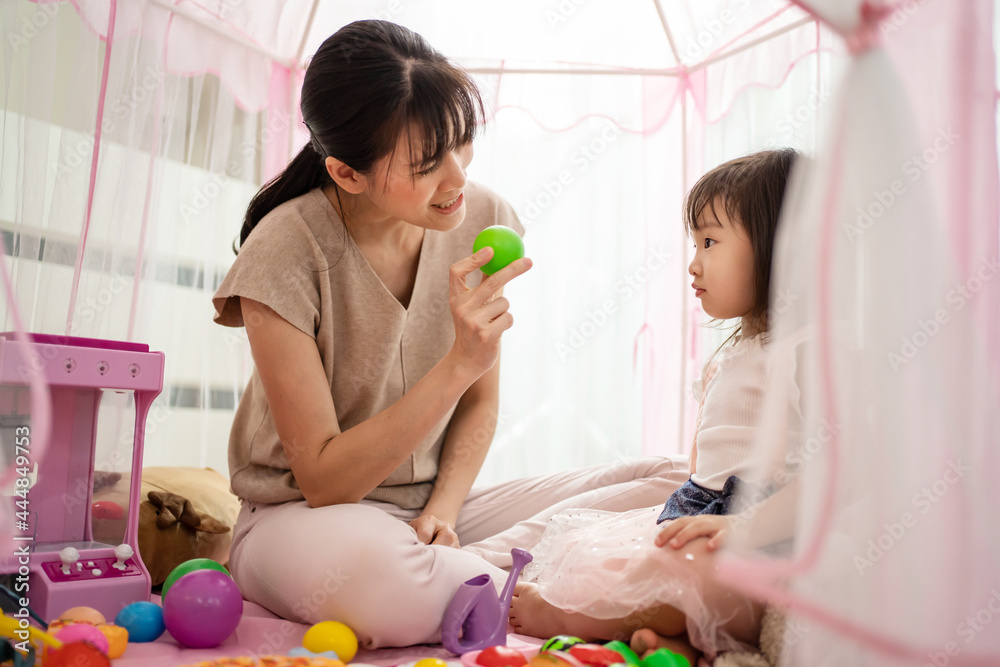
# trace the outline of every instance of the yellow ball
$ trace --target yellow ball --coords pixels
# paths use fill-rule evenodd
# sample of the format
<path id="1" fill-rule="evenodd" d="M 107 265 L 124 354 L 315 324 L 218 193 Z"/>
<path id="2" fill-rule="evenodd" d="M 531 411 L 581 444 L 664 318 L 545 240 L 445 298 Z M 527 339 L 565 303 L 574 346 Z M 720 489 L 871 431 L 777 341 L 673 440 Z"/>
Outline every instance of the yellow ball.
<path id="1" fill-rule="evenodd" d="M 415 663 L 414 667 L 447 667 L 447 663 L 441 659 L 435 658 L 425 658 L 420 660 Z"/>
<path id="2" fill-rule="evenodd" d="M 357 637 L 349 627 L 342 623 L 334 621 L 324 621 L 312 626 L 305 634 L 302 641 L 303 647 L 314 653 L 320 653 L 333 650 L 342 662 L 347 663 L 356 655 L 358 646 Z"/>

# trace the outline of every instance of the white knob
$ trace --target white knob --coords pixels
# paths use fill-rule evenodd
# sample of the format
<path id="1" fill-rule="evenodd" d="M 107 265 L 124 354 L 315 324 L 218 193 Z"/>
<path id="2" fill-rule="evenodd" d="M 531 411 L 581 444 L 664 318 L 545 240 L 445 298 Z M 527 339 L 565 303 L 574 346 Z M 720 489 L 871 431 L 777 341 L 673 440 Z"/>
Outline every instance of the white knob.
<path id="1" fill-rule="evenodd" d="M 132 547 L 126 543 L 123 543 L 115 547 L 114 553 L 117 559 L 117 562 L 113 564 L 113 567 L 120 570 L 126 569 L 125 561 L 132 557 L 134 554 Z"/>
<path id="2" fill-rule="evenodd" d="M 80 557 L 79 551 L 75 548 L 71 547 L 67 547 L 62 549 L 59 554 L 62 565 L 61 569 L 64 574 L 70 574 L 70 566 L 78 561 Z"/>

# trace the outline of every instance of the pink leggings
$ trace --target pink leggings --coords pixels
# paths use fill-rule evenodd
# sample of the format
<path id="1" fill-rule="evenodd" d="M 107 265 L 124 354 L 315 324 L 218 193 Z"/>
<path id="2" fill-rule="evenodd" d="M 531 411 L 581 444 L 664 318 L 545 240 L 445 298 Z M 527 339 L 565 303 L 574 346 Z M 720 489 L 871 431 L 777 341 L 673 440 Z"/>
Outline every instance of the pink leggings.
<path id="1" fill-rule="evenodd" d="M 659 505 L 690 476 L 685 458 L 669 459 L 656 457 L 524 479 L 471 491 L 459 515 L 456 530 L 464 549 L 423 545 L 408 524 L 419 512 L 376 501 L 312 508 L 303 501 L 272 505 L 243 502 L 234 533 L 229 565 L 244 597 L 285 618 L 309 624 L 334 619 L 350 625 L 365 649 L 440 642 L 440 625 L 445 608 L 461 582 L 487 572 L 502 588 L 513 546 L 530 550 L 538 541 L 550 516 L 563 509 L 577 507 L 618 511 Z"/>

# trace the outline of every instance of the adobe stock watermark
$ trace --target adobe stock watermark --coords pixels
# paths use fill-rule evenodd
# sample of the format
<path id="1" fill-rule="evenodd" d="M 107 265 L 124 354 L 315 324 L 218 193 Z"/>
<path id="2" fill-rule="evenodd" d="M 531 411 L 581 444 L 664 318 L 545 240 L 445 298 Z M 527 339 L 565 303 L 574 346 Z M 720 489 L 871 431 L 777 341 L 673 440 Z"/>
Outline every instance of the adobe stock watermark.
<path id="1" fill-rule="evenodd" d="M 956 626 L 955 635 L 962 640 L 965 645 L 970 644 L 978 635 L 986 630 L 992 623 L 995 617 L 1000 614 L 1000 591 L 995 587 L 990 590 L 990 597 L 983 606 Z M 957 640 L 947 641 L 942 651 L 927 652 L 928 661 L 924 663 L 924 667 L 947 667 L 953 658 L 958 657 L 963 651 Z"/>
<path id="2" fill-rule="evenodd" d="M 682 52 L 689 62 L 697 62 L 710 55 L 714 48 L 722 45 L 722 41 L 726 34 L 726 28 L 736 21 L 737 14 L 727 7 L 720 12 L 717 17 L 703 20 L 694 32 L 685 41 Z M 737 0 L 730 5 L 738 11 L 744 10 L 751 5 L 751 0 Z M 771 6 L 779 4 L 772 1 Z"/>
<path id="3" fill-rule="evenodd" d="M 126 95 L 105 106 L 105 112 L 101 124 L 102 133 L 108 134 L 120 123 L 125 121 L 136 108 L 161 85 L 166 76 L 164 71 L 147 66 L 141 80 L 141 84 L 129 90 Z M 87 136 L 65 150 L 61 160 L 55 164 L 56 177 L 62 177 L 78 167 L 90 161 L 96 140 L 96 136 Z"/>
<path id="4" fill-rule="evenodd" d="M 951 321 L 952 315 L 960 311 L 982 291 L 985 285 L 995 277 L 1000 270 L 1000 254 L 983 258 L 974 270 L 974 274 L 963 283 L 956 284 L 947 294 L 946 301 L 952 308 L 937 308 L 929 318 L 920 320 L 915 330 L 901 338 L 898 350 L 887 352 L 887 360 L 891 369 L 896 372 L 915 358 L 920 350 L 926 347 Z"/>
<path id="5" fill-rule="evenodd" d="M 607 151 L 608 147 L 618 139 L 623 131 L 620 126 L 608 121 L 597 136 L 576 148 L 569 159 L 575 169 L 561 169 L 554 179 L 543 181 L 542 191 L 529 198 L 520 214 L 520 218 L 527 223 L 533 222 L 565 192 L 574 185 L 576 177 L 584 172 Z"/>
<path id="6" fill-rule="evenodd" d="M 800 447 L 786 453 L 783 461 L 784 466 L 773 473 L 770 481 L 756 485 L 748 490 L 741 502 L 738 512 L 732 515 L 734 531 L 746 529 L 753 518 L 767 500 L 787 484 L 801 471 L 803 467 L 818 455 L 833 438 L 837 434 L 843 430 L 843 424 L 835 422 L 825 417 L 821 417 L 816 432 L 804 441 Z"/>
<path id="7" fill-rule="evenodd" d="M 791 138 L 795 136 L 795 132 L 800 129 L 817 114 L 820 109 L 826 104 L 833 95 L 832 89 L 826 88 L 821 90 L 813 86 L 805 102 L 799 105 L 792 111 L 786 113 L 777 124 L 777 132 L 786 137 Z M 768 149 L 774 149 L 786 146 L 788 142 L 779 140 L 775 135 L 763 141 L 763 146 Z"/>
<path id="8" fill-rule="evenodd" d="M 856 206 L 857 215 L 854 224 L 845 224 L 842 228 L 847 240 L 852 242 L 874 226 L 897 201 L 907 193 L 907 182 L 902 178 L 891 180 L 886 189 L 877 189 L 873 191 L 872 198 L 866 206 Z M 918 182 L 923 176 L 954 144 L 960 136 L 949 126 L 945 128 L 939 128 L 936 136 L 931 145 L 919 153 L 913 155 L 902 164 L 901 171 L 910 184 Z"/>
<path id="9" fill-rule="evenodd" d="M 34 3 L 35 11 L 30 17 L 24 15 L 18 28 L 7 32 L 7 40 L 13 54 L 17 54 L 21 48 L 25 46 L 44 29 L 59 12 L 60 3 Z"/>
<path id="10" fill-rule="evenodd" d="M 920 8 L 920 3 L 916 0 L 906 0 L 906 1 L 896 5 L 894 11 L 878 22 L 880 35 L 884 38 L 896 32 L 904 25 L 908 22 L 910 18 L 918 12 Z"/>
<path id="11" fill-rule="evenodd" d="M 112 271 L 108 285 L 99 290 L 96 295 L 91 295 L 80 302 L 78 313 L 74 319 L 67 337 L 81 336 L 83 324 L 88 324 L 94 321 L 108 308 L 118 295 L 124 292 L 128 284 L 122 275 L 116 271 Z M 62 336 L 56 336 L 54 344 L 44 344 L 34 346 L 39 352 L 18 364 L 17 371 L 25 381 L 34 376 L 43 374 L 49 363 L 66 363 L 60 353 L 59 345 L 70 342 Z M 67 371 L 74 370 L 67 367 Z"/>
<path id="12" fill-rule="evenodd" d="M 544 15 L 549 25 L 550 29 L 555 30 L 570 19 L 588 0 L 559 0 L 557 4 L 544 10 Z"/>
<path id="13" fill-rule="evenodd" d="M 213 201 L 217 198 L 230 186 L 232 179 L 241 177 L 244 163 L 234 157 L 227 161 L 223 172 L 210 171 L 207 180 L 196 189 L 189 200 L 180 204 L 180 214 L 185 223 L 190 223 L 209 207 Z M 277 112 L 270 113 L 267 122 L 260 134 L 253 140 L 243 140 L 237 154 L 245 160 L 253 160 L 263 146 L 271 142 L 275 134 L 282 132 L 289 126 L 291 118 L 288 114 Z"/>
<path id="14" fill-rule="evenodd" d="M 873 539 L 868 540 L 865 554 L 854 554 L 853 562 L 859 574 L 863 575 L 885 556 L 885 554 L 903 539 L 909 530 L 916 526 L 920 516 L 928 514 L 952 488 L 962 480 L 967 473 L 972 471 L 972 467 L 964 464 L 960 459 L 948 462 L 948 468 L 941 477 L 923 488 L 911 498 L 911 504 L 916 512 L 907 510 L 901 513 L 895 522 L 883 523 L 883 532 Z"/>
<path id="15" fill-rule="evenodd" d="M 639 292 L 652 275 L 664 266 L 671 257 L 665 249 L 653 247 L 648 253 L 644 263 L 631 272 L 624 274 L 613 289 L 615 296 L 609 296 L 602 301 L 598 307 L 587 311 L 585 321 L 577 327 L 572 327 L 566 342 L 557 342 L 555 348 L 562 362 L 583 348 L 591 337 L 610 320 L 612 315 L 618 310 L 619 302 L 629 299 L 633 294 Z"/>

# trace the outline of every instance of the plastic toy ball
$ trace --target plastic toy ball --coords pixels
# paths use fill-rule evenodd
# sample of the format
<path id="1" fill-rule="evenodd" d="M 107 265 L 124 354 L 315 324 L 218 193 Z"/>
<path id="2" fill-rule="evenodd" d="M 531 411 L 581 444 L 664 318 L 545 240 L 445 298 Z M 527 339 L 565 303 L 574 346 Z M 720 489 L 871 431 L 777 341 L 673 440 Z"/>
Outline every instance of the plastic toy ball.
<path id="1" fill-rule="evenodd" d="M 170 573 L 164 582 L 161 592 L 161 597 L 165 600 L 169 590 L 177 580 L 186 574 L 199 570 L 206 569 L 216 570 L 230 576 L 229 573 L 224 566 L 213 560 L 205 558 L 196 558 L 184 562 L 174 568 Z"/>
<path id="2" fill-rule="evenodd" d="M 312 626 L 305 634 L 302 641 L 302 646 L 315 653 L 320 653 L 330 650 L 336 652 L 342 662 L 349 663 L 357 653 L 358 644 L 356 635 L 350 628 L 342 623 L 334 621 L 324 621 Z"/>
<path id="3" fill-rule="evenodd" d="M 58 616 L 58 620 L 64 620 L 89 623 L 95 625 L 106 623 L 106 619 L 102 613 L 94 608 L 83 606 L 68 609 Z"/>
<path id="4" fill-rule="evenodd" d="M 185 574 L 174 583 L 169 596 L 163 598 L 163 618 L 168 631 L 182 645 L 191 648 L 211 648 L 219 645 L 231 635 L 241 620 L 243 605 L 242 596 L 235 582 L 227 575 L 213 569 L 202 569 Z"/>
<path id="5" fill-rule="evenodd" d="M 103 633 L 93 625 L 86 623 L 72 623 L 57 630 L 52 636 L 65 644 L 76 642 L 87 642 L 93 645 L 104 654 L 108 655 L 109 642 Z"/>
<path id="6" fill-rule="evenodd" d="M 522 239 L 513 229 L 500 225 L 494 225 L 484 229 L 479 233 L 474 241 L 473 249 L 474 253 L 489 245 L 494 251 L 494 257 L 480 269 L 486 275 L 492 275 L 518 259 L 524 257 L 525 251 Z"/>
<path id="7" fill-rule="evenodd" d="M 505 646 L 493 646 L 482 650 L 475 659 L 476 664 L 486 667 L 520 667 L 527 665 L 528 661 L 523 654 L 515 649 Z"/>
<path id="8" fill-rule="evenodd" d="M 643 667 L 691 667 L 688 659 L 665 648 L 661 648 L 644 658 L 642 663 Z"/>
<path id="9" fill-rule="evenodd" d="M 624 657 L 620 654 L 607 647 L 595 644 L 578 644 L 570 647 L 568 653 L 584 664 L 593 667 L 605 667 L 624 662 Z"/>
<path id="10" fill-rule="evenodd" d="M 129 604 L 119 611 L 115 618 L 115 625 L 125 628 L 128 633 L 128 640 L 135 643 L 144 643 L 154 641 L 162 635 L 165 630 L 164 616 L 161 607 L 151 602 L 142 601 Z"/>
<path id="11" fill-rule="evenodd" d="M 60 649 L 49 649 L 44 661 L 44 667 L 78 667 L 82 665 L 89 667 L 111 667 L 111 663 L 108 657 L 95 647 L 87 642 L 74 642 L 65 644 Z"/>
<path id="12" fill-rule="evenodd" d="M 546 641 L 540 648 L 540 652 L 551 651 L 565 651 L 572 646 L 585 643 L 583 639 L 567 635 L 557 635 Z"/>
<path id="13" fill-rule="evenodd" d="M 127 647 L 129 637 L 128 632 L 125 628 L 110 624 L 102 624 L 97 626 L 97 629 L 102 632 L 108 641 L 108 649 L 107 654 L 109 658 L 113 660 L 119 657 L 123 654 Z"/>
<path id="14" fill-rule="evenodd" d="M 414 667 L 447 667 L 447 663 L 439 658 L 425 658 L 420 660 L 415 663 Z"/>
<path id="15" fill-rule="evenodd" d="M 546 651 L 539 653 L 529 661 L 529 667 L 583 667 L 582 663 L 568 653 L 555 651 Z"/>
<path id="16" fill-rule="evenodd" d="M 628 645 L 621 641 L 616 640 L 604 644 L 605 647 L 614 651 L 620 654 L 628 665 L 636 666 L 640 665 L 642 661 Z"/>

